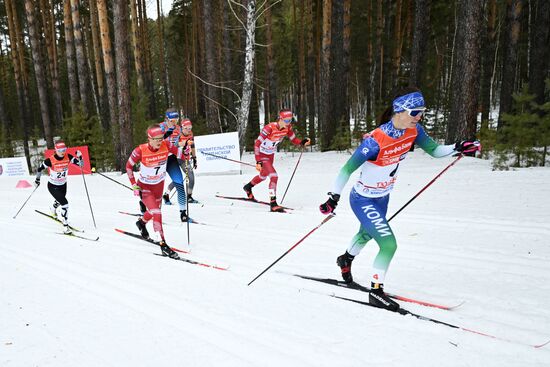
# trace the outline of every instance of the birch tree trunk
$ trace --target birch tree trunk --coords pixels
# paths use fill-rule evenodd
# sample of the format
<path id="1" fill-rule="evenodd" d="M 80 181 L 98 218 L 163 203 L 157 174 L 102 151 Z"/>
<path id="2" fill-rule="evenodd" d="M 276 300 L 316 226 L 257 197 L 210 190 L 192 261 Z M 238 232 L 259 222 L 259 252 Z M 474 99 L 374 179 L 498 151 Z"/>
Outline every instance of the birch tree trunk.
<path id="1" fill-rule="evenodd" d="M 120 136 L 118 124 L 118 112 L 117 91 L 115 71 L 113 59 L 112 44 L 110 35 L 110 31 L 106 0 L 97 0 L 97 6 L 103 58 L 107 88 L 107 93 L 109 109 L 109 123 L 113 140 L 115 168 L 117 170 L 121 170 L 121 161 Z"/>
<path id="2" fill-rule="evenodd" d="M 31 49 L 37 87 L 42 120 L 47 147 L 50 149 L 54 147 L 49 111 L 49 104 L 47 90 L 47 84 L 42 53 L 39 42 L 35 16 L 35 8 L 32 0 L 25 0 L 25 9 L 29 32 L 29 36 L 31 43 Z"/>
<path id="3" fill-rule="evenodd" d="M 119 163 L 122 168 L 126 160 L 130 155 L 133 149 L 133 137 L 132 128 L 130 121 L 131 106 L 130 101 L 129 66 L 129 49 L 128 4 L 127 0 L 114 0 L 113 12 L 115 35 L 116 71 L 117 75 L 118 99 L 118 124 L 120 131 L 120 152 L 122 159 Z"/>
<path id="4" fill-rule="evenodd" d="M 253 85 L 255 53 L 255 38 L 256 16 L 256 4 L 255 0 L 248 0 L 247 9 L 246 35 L 245 58 L 245 65 L 243 79 L 243 87 L 242 91 L 241 104 L 237 114 L 238 126 L 238 133 L 241 152 L 243 151 L 244 147 L 246 129 L 249 115 L 251 99 L 253 90 Z"/>

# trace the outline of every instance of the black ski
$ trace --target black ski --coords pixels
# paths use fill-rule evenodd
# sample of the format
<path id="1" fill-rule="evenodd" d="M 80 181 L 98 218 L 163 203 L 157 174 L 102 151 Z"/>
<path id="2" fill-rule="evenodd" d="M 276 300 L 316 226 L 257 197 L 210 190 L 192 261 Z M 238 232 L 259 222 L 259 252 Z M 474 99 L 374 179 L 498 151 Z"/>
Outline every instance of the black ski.
<path id="1" fill-rule="evenodd" d="M 455 329 L 459 329 L 463 331 L 498 340 L 509 342 L 523 344 L 527 343 L 522 342 L 514 341 L 504 338 L 495 336 L 471 329 L 466 328 L 439 320 L 417 314 L 402 308 L 400 308 L 396 311 L 392 311 L 381 308 L 382 309 L 390 312 L 394 312 L 404 316 L 409 315 L 416 318 L 420 320 L 427 321 Z M 376 308 L 380 308 L 367 302 L 354 299 L 350 298 L 342 297 L 334 295 L 330 295 L 331 297 L 371 307 Z M 546 342 L 539 344 L 527 344 L 528 345 L 535 348 L 540 348 L 550 343 L 550 340 Z"/>
<path id="2" fill-rule="evenodd" d="M 345 283 L 344 281 L 328 278 L 321 278 L 295 274 L 293 275 L 300 278 L 324 283 L 341 287 L 346 288 L 352 289 L 364 292 L 370 292 L 370 288 L 355 282 L 349 283 Z M 463 302 L 457 305 L 452 306 L 448 306 L 419 300 L 398 295 L 385 292 L 387 293 L 385 294 L 392 298 L 400 301 L 412 303 L 421 305 L 431 307 L 437 308 L 445 310 L 451 310 L 456 308 L 463 304 Z"/>
<path id="3" fill-rule="evenodd" d="M 115 228 L 115 231 L 120 232 L 118 233 L 124 234 L 131 237 L 156 245 L 160 247 L 160 243 L 150 238 L 145 238 L 138 234 L 126 231 L 121 229 Z M 190 253 L 189 251 L 183 250 L 173 247 L 170 246 L 172 250 L 182 253 L 186 253 L 186 254 Z"/>
<path id="4" fill-rule="evenodd" d="M 120 214 L 128 215 L 130 216 L 141 217 L 142 215 L 138 213 L 132 213 L 123 211 L 119 211 Z M 194 220 L 193 218 L 189 218 L 191 224 L 204 225 L 208 225 L 208 224 Z M 164 223 L 162 224 L 168 224 L 166 223 L 162 222 Z M 181 223 L 185 223 L 187 222 L 183 222 Z"/>
<path id="5" fill-rule="evenodd" d="M 216 194 L 215 196 L 219 198 L 233 200 L 245 201 L 248 202 L 260 204 L 270 206 L 270 203 L 268 202 L 252 199 L 242 197 L 224 196 L 222 195 Z M 294 210 L 293 208 L 285 207 L 286 206 L 281 206 L 283 209 L 288 210 Z"/>
<path id="6" fill-rule="evenodd" d="M 51 215 L 38 210 L 36 210 L 34 211 L 53 220 L 61 224 L 63 224 L 62 221 L 55 217 Z M 82 233 L 85 231 L 76 228 L 69 225 L 69 228 L 73 231 Z"/>
<path id="7" fill-rule="evenodd" d="M 99 236 L 95 237 L 96 238 L 86 237 L 78 234 L 72 233 L 56 232 L 56 234 L 64 235 L 66 236 L 73 237 L 81 239 L 90 241 L 94 241 L 94 242 L 99 240 Z"/>
<path id="8" fill-rule="evenodd" d="M 215 265 L 208 264 L 189 259 L 187 259 L 182 257 L 176 258 L 178 259 L 173 259 L 163 254 L 159 254 L 155 253 L 154 255 L 170 258 L 170 259 L 184 262 L 195 265 L 211 268 L 218 270 L 226 271 L 230 268 L 228 267 L 222 267 Z"/>

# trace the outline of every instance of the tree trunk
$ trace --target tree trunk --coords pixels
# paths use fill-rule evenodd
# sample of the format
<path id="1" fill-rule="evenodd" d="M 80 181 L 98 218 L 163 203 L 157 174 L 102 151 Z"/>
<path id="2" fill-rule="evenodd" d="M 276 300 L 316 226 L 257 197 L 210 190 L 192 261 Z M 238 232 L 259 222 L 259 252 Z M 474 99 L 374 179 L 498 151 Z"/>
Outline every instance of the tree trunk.
<path id="1" fill-rule="evenodd" d="M 48 67 L 51 82 L 54 105 L 54 121 L 57 126 L 61 127 L 63 120 L 63 110 L 61 92 L 59 81 L 59 77 L 56 41 L 56 32 L 52 9 L 49 0 L 40 0 L 40 4 L 44 34 L 46 40 Z"/>
<path id="2" fill-rule="evenodd" d="M 118 124 L 120 131 L 120 154 L 123 161 L 118 162 L 122 168 L 126 160 L 130 155 L 133 149 L 133 131 L 130 120 L 131 108 L 129 74 L 129 49 L 128 4 L 127 0 L 114 0 L 113 8 L 113 12 L 115 35 L 115 48 L 118 101 Z"/>
<path id="3" fill-rule="evenodd" d="M 22 63 L 20 59 L 21 52 L 19 50 L 20 44 L 18 41 L 18 22 L 16 22 L 17 14 L 14 0 L 5 0 L 6 12 L 8 20 L 8 28 L 10 40 L 11 56 L 14 69 L 14 74 L 17 91 L 20 122 L 21 130 L 23 134 L 23 148 L 29 169 L 32 169 L 28 142 L 28 127 L 27 123 L 29 117 L 28 114 L 28 107 L 29 105 L 28 96 L 25 90 L 25 84 L 23 79 Z"/>
<path id="4" fill-rule="evenodd" d="M 40 48 L 40 43 L 38 37 L 38 33 L 35 21 L 35 8 L 32 0 L 25 0 L 25 8 L 30 40 L 31 42 L 31 49 L 37 87 L 38 91 L 41 114 L 44 131 L 47 147 L 51 149 L 54 145 L 49 112 L 49 104 L 47 90 L 48 89 L 44 67 L 44 61 L 42 55 L 42 51 Z"/>
<path id="5" fill-rule="evenodd" d="M 231 34 L 230 27 L 231 25 L 229 15 L 230 17 L 230 9 L 227 1 L 223 1 L 223 11 L 222 9 L 224 27 L 222 32 L 223 66 L 223 80 L 226 81 L 233 80 L 232 75 L 232 66 L 233 60 L 231 52 Z M 222 92 L 222 96 L 224 103 L 228 110 L 235 111 L 234 94 L 229 92 Z M 231 117 L 227 125 L 229 131 L 235 130 L 237 126 L 235 119 Z M 265 106 L 265 99 L 264 101 L 264 108 Z"/>
<path id="6" fill-rule="evenodd" d="M 89 0 L 90 8 L 90 22 L 92 34 L 92 38 L 94 57 L 95 74 L 97 85 L 99 98 L 100 112 L 100 117 L 104 131 L 108 130 L 110 125 L 108 119 L 108 109 L 106 105 L 107 99 L 106 101 L 105 84 L 102 63 L 102 54 L 100 36 L 98 21 L 97 7 L 96 0 Z"/>
<path id="7" fill-rule="evenodd" d="M 392 87 L 396 87 L 399 83 L 399 76 L 401 56 L 402 44 L 402 38 L 403 34 L 401 30 L 402 28 L 401 24 L 402 12 L 402 0 L 397 0 L 396 5 L 395 23 L 394 32 L 394 38 L 393 40 L 394 44 L 394 48 L 392 64 Z"/>
<path id="8" fill-rule="evenodd" d="M 312 145 L 316 144 L 315 113 L 315 78 L 316 74 L 315 69 L 316 69 L 315 52 L 314 30 L 313 5 L 313 0 L 307 0 L 306 14 L 307 36 L 307 93 L 308 115 L 309 122 L 308 127 L 308 135 L 311 140 Z"/>
<path id="9" fill-rule="evenodd" d="M 247 9 L 246 35 L 245 56 L 245 65 L 243 79 L 243 87 L 242 91 L 241 104 L 237 114 L 238 118 L 238 132 L 240 148 L 242 153 L 245 146 L 246 129 L 248 121 L 253 85 L 255 54 L 255 39 L 256 17 L 256 4 L 255 0 L 248 0 Z"/>
<path id="10" fill-rule="evenodd" d="M 332 93 L 330 89 L 331 81 L 331 32 L 332 4 L 332 0 L 323 0 L 323 15 L 322 20 L 323 24 L 322 31 L 321 62 L 320 69 L 321 69 L 320 78 L 319 124 L 321 139 L 321 150 L 324 151 L 328 150 L 331 144 L 335 131 L 334 121 L 332 121 L 332 101 L 331 97 Z"/>
<path id="11" fill-rule="evenodd" d="M 71 111 L 73 115 L 77 110 L 80 99 L 77 75 L 76 69 L 75 56 L 74 39 L 71 12 L 71 5 L 70 0 L 64 0 L 64 26 L 66 50 L 67 68 L 71 106 Z"/>
<path id="12" fill-rule="evenodd" d="M 374 85 L 375 85 L 375 91 L 374 96 L 375 102 L 382 100 L 382 94 L 384 70 L 383 65 L 384 67 L 384 50 L 383 33 L 385 21 L 383 14 L 383 0 L 378 0 L 377 3 L 376 35 L 376 50 L 375 67 L 376 73 Z"/>
<path id="13" fill-rule="evenodd" d="M 349 132 L 349 109 L 348 92 L 349 66 L 345 62 L 346 58 L 344 54 L 345 49 L 344 42 L 344 4 L 349 2 L 349 0 L 344 1 L 334 1 L 332 5 L 331 35 L 330 64 L 331 73 L 330 78 L 330 83 L 332 95 L 331 98 L 332 109 L 331 107 L 330 123 L 335 124 L 334 128 L 335 134 L 331 137 L 331 141 L 334 140 L 334 136 L 340 134 Z"/>
<path id="14" fill-rule="evenodd" d="M 544 76 L 548 75 L 550 54 L 550 1 L 546 0 L 536 0 L 536 13 L 534 21 L 534 26 L 533 39 L 531 43 L 530 69 L 529 82 L 529 91 L 535 95 L 535 102 L 541 105 L 545 102 L 544 94 L 545 88 L 545 80 Z"/>
<path id="15" fill-rule="evenodd" d="M 91 109 L 92 104 L 90 96 L 90 86 L 89 79 L 90 81 L 88 66 L 86 57 L 85 46 L 83 41 L 81 20 L 80 19 L 80 0 L 70 0 L 71 4 L 71 12 L 73 29 L 77 63 L 80 95 L 85 116 L 91 115 L 92 107 Z"/>
<path id="16" fill-rule="evenodd" d="M 120 136 L 118 124 L 118 117 L 117 86 L 116 77 L 113 59 L 112 45 L 110 33 L 109 22 L 106 0 L 97 0 L 97 6 L 103 58 L 107 88 L 107 93 L 109 109 L 109 123 L 113 140 L 115 169 L 119 171 L 122 167 L 122 160 L 128 157 L 121 157 L 120 140 Z"/>
<path id="17" fill-rule="evenodd" d="M 459 10 L 459 16 L 458 20 L 460 25 L 458 32 L 456 50 L 458 55 L 452 79 L 453 81 L 453 96 L 446 140 L 448 144 L 464 139 L 475 137 L 477 120 L 479 88 L 480 50 L 480 41 L 482 10 L 482 1 L 461 0 L 458 2 Z"/>
<path id="18" fill-rule="evenodd" d="M 415 0 L 415 6 L 413 36 L 411 55 L 411 60 L 409 80 L 409 84 L 417 87 L 422 88 L 422 84 L 424 69 L 426 62 L 426 51 L 429 33 L 430 33 L 430 24 L 431 0 Z M 478 0 L 473 0 L 477 2 Z"/>
<path id="19" fill-rule="evenodd" d="M 518 43 L 521 26 L 521 15 L 523 4 L 523 0 L 508 0 L 507 8 L 506 31 L 503 54 L 503 62 L 501 82 L 500 103 L 500 107 L 498 125 L 498 130 L 500 134 L 505 124 L 502 118 L 503 114 L 508 113 L 512 110 L 512 95 L 514 92 L 515 79 L 517 64 Z"/>
<path id="20" fill-rule="evenodd" d="M 207 83 L 205 87 L 206 93 L 205 99 L 206 115 L 206 125 L 209 133 L 221 132 L 221 128 L 219 118 L 219 113 L 217 105 L 221 102 L 219 90 L 216 85 L 219 81 L 217 70 L 215 33 L 214 18 L 213 0 L 203 0 L 203 22 L 204 30 L 205 62 L 206 72 L 205 79 Z M 247 113 L 246 118 L 249 118 Z"/>
<path id="21" fill-rule="evenodd" d="M 302 0 L 299 7 L 300 11 L 299 24 L 296 25 L 298 36 L 298 53 L 299 87 L 299 100 L 297 112 L 298 115 L 299 127 L 304 135 L 306 131 L 306 113 L 307 109 L 306 94 L 306 76 L 305 53 L 305 8 L 306 5 Z"/>
<path id="22" fill-rule="evenodd" d="M 266 41 L 267 45 L 266 49 L 267 63 L 267 83 L 268 87 L 266 92 L 265 109 L 265 123 L 272 121 L 278 112 L 276 107 L 279 105 L 277 95 L 276 72 L 275 60 L 273 46 L 273 29 L 271 7 L 268 6 L 265 12 L 266 22 Z"/>
<path id="23" fill-rule="evenodd" d="M 170 101 L 169 96 L 168 83 L 167 79 L 166 66 L 164 51 L 164 37 L 163 20 L 163 16 L 160 7 L 160 2 L 161 1 L 157 0 L 157 11 L 158 15 L 157 22 L 158 26 L 159 58 L 161 78 L 163 87 L 165 101 L 165 105 L 169 106 Z M 212 32 L 207 32 L 210 34 Z"/>
<path id="24" fill-rule="evenodd" d="M 488 127 L 489 116 L 491 107 L 491 82 L 493 74 L 493 66 L 497 39 L 496 38 L 496 29 L 497 7 L 496 0 L 489 0 L 487 3 L 487 20 L 486 29 L 483 34 L 482 60 L 480 102 L 482 127 Z"/>
<path id="25" fill-rule="evenodd" d="M 136 0 L 130 0 L 131 27 L 131 41 L 133 53 L 136 72 L 137 81 L 138 89 L 140 93 L 144 93 L 144 83 L 143 70 L 141 48 L 141 44 L 137 42 L 139 38 L 138 33 L 139 32 L 138 23 L 137 11 Z M 157 22 L 160 18 L 160 14 L 157 20 Z"/>

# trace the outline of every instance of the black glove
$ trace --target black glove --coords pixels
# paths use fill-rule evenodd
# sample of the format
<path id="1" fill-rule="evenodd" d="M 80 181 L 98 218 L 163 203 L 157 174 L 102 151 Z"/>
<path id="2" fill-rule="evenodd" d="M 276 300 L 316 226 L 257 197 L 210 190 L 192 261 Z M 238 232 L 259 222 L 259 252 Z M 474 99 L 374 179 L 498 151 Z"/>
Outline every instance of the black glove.
<path id="1" fill-rule="evenodd" d="M 465 141 L 457 142 L 455 145 L 455 151 L 456 151 L 463 154 L 467 156 L 475 156 L 475 155 L 477 151 L 481 152 L 481 143 L 477 140 L 463 140 Z"/>
<path id="2" fill-rule="evenodd" d="M 37 177 L 36 177 L 35 181 L 35 185 L 38 187 L 40 184 L 40 176 L 39 176 Z"/>
<path id="3" fill-rule="evenodd" d="M 193 169 L 197 169 L 197 161 L 196 157 L 192 157 L 191 159 L 192 161 Z"/>
<path id="4" fill-rule="evenodd" d="M 303 146 L 309 145 L 311 140 L 310 139 L 306 137 L 307 138 L 302 139 L 300 143 Z"/>
<path id="5" fill-rule="evenodd" d="M 319 208 L 321 212 L 322 213 L 326 215 L 331 213 L 334 212 L 340 198 L 340 195 L 334 193 L 328 192 L 329 198 L 325 203 L 321 204 Z"/>

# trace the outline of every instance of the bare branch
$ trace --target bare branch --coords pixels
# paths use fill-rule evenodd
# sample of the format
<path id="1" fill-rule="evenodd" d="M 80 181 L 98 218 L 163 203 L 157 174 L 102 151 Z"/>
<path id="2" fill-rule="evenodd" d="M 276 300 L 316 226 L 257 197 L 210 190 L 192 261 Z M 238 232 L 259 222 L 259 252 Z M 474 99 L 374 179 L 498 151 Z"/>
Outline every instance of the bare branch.
<path id="1" fill-rule="evenodd" d="M 263 14 L 266 11 L 271 8 L 275 5 L 282 1 L 283 0 L 277 0 L 269 6 L 264 9 L 256 16 L 256 20 L 260 18 Z M 259 10 L 265 3 L 265 1 L 263 5 L 258 8 Z M 266 1 L 267 3 L 267 0 Z"/>
<path id="2" fill-rule="evenodd" d="M 240 96 L 232 89 L 224 86 L 220 86 L 206 81 L 195 74 L 187 67 L 187 71 L 194 77 L 204 83 L 204 84 L 212 86 L 216 88 L 227 90 L 233 93 L 237 98 L 240 103 Z"/>
<path id="3" fill-rule="evenodd" d="M 233 0 L 227 0 L 228 2 L 228 4 L 233 14 L 240 24 L 242 25 L 243 29 L 246 29 L 246 27 L 242 20 L 240 19 L 233 8 L 232 3 L 235 3 L 235 1 Z M 242 7 L 242 4 L 236 3 L 236 4 Z"/>
<path id="4" fill-rule="evenodd" d="M 209 100 L 215 104 L 219 106 L 230 113 L 234 118 L 236 120 L 237 120 L 237 116 L 229 109 L 222 104 L 216 101 L 204 94 L 203 93 L 203 97 L 204 97 Z"/>

